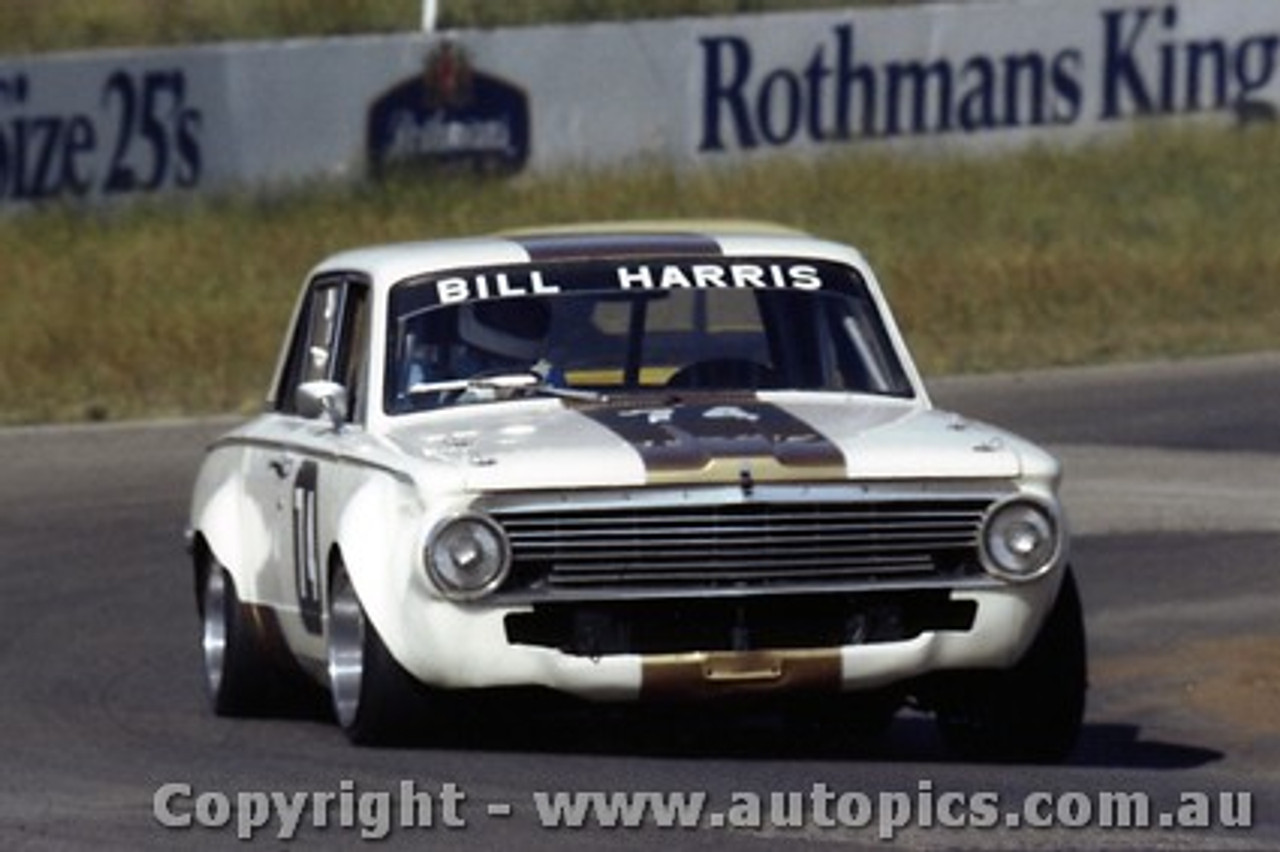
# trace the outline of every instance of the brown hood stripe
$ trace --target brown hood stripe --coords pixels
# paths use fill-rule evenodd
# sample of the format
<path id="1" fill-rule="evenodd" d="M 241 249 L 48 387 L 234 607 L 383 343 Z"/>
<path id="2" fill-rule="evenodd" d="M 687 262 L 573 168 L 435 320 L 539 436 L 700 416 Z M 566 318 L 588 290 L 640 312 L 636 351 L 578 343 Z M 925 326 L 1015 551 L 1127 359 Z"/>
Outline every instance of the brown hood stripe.
<path id="1" fill-rule="evenodd" d="M 626 440 L 640 455 L 651 478 L 669 481 L 675 478 L 734 480 L 746 469 L 755 479 L 808 478 L 842 478 L 847 467 L 841 449 L 805 422 L 773 404 L 756 401 L 736 401 L 681 403 L 665 406 L 583 406 L 579 411 Z"/>

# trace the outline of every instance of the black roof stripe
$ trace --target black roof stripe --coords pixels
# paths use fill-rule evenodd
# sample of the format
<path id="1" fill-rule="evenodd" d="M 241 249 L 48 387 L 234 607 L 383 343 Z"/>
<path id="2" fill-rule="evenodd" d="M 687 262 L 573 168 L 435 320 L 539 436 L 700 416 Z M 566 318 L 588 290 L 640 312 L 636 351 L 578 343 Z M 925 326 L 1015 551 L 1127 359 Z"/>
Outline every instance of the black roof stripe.
<path id="1" fill-rule="evenodd" d="M 717 241 L 705 236 L 685 233 L 656 233 L 624 233 L 526 235 L 512 238 L 528 252 L 532 261 L 537 262 L 583 259 L 612 259 L 662 256 L 670 258 L 720 256 L 724 253 Z"/>

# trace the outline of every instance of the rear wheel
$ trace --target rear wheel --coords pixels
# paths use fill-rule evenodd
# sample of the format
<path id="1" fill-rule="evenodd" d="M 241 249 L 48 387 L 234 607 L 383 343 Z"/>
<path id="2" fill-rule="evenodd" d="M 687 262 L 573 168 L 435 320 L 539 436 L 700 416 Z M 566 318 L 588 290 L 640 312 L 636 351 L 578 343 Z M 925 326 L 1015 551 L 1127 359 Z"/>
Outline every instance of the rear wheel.
<path id="1" fill-rule="evenodd" d="M 268 710 L 275 691 L 272 674 L 273 670 L 249 610 L 238 598 L 233 579 L 222 565 L 212 558 L 203 573 L 200 593 L 203 659 L 206 690 L 215 713 L 224 716 L 238 716 L 258 714 Z"/>
<path id="2" fill-rule="evenodd" d="M 1075 581 L 1068 568 L 1054 605 L 1030 649 L 1016 665 L 1008 670 L 967 673 L 949 680 L 940 698 L 937 714 L 939 729 L 948 747 L 966 759 L 1012 762 L 1059 762 L 1066 759 L 1074 748 L 1083 720 L 1087 682 L 1086 646 L 1082 610 Z"/>
<path id="3" fill-rule="evenodd" d="M 422 722 L 425 690 L 390 654 L 373 624 L 369 621 L 344 568 L 339 564 L 333 571 L 328 616 L 327 654 L 329 683 L 334 714 L 338 723 L 352 742 L 367 745 L 389 742 L 408 735 L 413 724 Z"/>

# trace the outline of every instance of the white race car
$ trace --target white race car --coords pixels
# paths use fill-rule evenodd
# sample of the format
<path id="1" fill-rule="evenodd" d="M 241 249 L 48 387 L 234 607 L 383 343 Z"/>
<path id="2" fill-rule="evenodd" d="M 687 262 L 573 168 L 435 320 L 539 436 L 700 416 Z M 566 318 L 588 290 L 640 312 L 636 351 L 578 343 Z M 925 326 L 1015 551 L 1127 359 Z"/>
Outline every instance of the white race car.
<path id="1" fill-rule="evenodd" d="M 445 693 L 533 686 L 601 702 L 752 702 L 821 706 L 854 725 L 886 721 L 906 702 L 935 712 L 945 741 L 963 755 L 1000 760 L 1057 760 L 1069 755 L 1081 724 L 1086 686 L 1085 642 L 1053 457 L 1011 433 L 933 409 L 871 270 L 856 249 L 772 226 L 673 222 L 590 226 L 359 249 L 324 260 L 306 279 L 264 412 L 210 446 L 195 484 L 189 528 L 209 693 L 216 713 L 243 714 L 262 710 L 283 665 L 302 670 L 330 690 L 336 720 L 355 743 L 377 742 L 407 724 L 449 726 Z"/>

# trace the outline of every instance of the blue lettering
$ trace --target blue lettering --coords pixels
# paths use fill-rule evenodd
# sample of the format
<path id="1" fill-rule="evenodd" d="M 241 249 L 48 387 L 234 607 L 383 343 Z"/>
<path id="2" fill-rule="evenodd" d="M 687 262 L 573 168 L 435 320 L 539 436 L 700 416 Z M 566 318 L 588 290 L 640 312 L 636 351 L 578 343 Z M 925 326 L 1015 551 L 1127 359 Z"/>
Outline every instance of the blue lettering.
<path id="1" fill-rule="evenodd" d="M 24 146 L 31 154 L 30 166 L 32 173 L 29 189 L 33 198 L 49 198 L 57 194 L 58 187 L 52 166 L 58 161 L 57 148 L 60 140 L 63 123 L 61 118 L 49 116 L 34 117 L 28 122 L 29 136 Z"/>
<path id="2" fill-rule="evenodd" d="M 704 54 L 704 99 L 703 136 L 699 150 L 724 150 L 726 146 L 721 136 L 721 107 L 727 108 L 735 132 L 738 146 L 744 149 L 752 149 L 758 145 L 752 126 L 750 111 L 743 89 L 751 72 L 752 58 L 750 46 L 745 40 L 737 37 L 705 38 L 701 40 Z M 732 64 L 731 71 L 724 66 Z"/>
<path id="3" fill-rule="evenodd" d="M 822 139 L 829 134 L 824 123 L 823 114 L 824 92 L 826 80 L 830 78 L 832 72 L 825 62 L 824 52 L 819 49 L 804 72 L 805 83 L 808 94 L 808 107 L 806 119 L 807 131 L 811 139 Z"/>
<path id="4" fill-rule="evenodd" d="M 1234 74 L 1240 85 L 1239 102 L 1247 101 L 1253 93 L 1270 85 L 1275 76 L 1277 68 L 1277 54 L 1280 50 L 1280 35 L 1254 36 L 1241 42 L 1237 50 L 1233 70 Z"/>
<path id="5" fill-rule="evenodd" d="M 86 117 L 77 115 L 63 116 L 52 114 L 24 114 L 32 90 L 27 75 L 19 74 L 0 81 L 0 200 L 36 201 L 56 197 L 65 192 L 83 196 L 90 188 L 92 179 L 85 169 L 85 157 L 92 154 L 95 144 L 93 125 Z"/>
<path id="6" fill-rule="evenodd" d="M 960 99 L 957 111 L 957 119 L 960 128 L 967 132 L 994 129 L 998 124 L 999 108 L 996 100 L 998 73 L 996 64 L 988 57 L 976 57 L 968 61 L 963 70 L 963 76 L 967 84 L 965 93 Z"/>
<path id="7" fill-rule="evenodd" d="M 102 91 L 103 113 L 98 117 L 76 113 L 39 112 L 30 77 L 23 73 L 0 79 L 0 201 L 34 202 L 68 196 L 80 198 L 91 194 L 194 186 L 198 183 L 202 167 L 200 139 L 201 112 L 187 105 L 185 75 L 180 71 L 149 71 L 138 74 L 118 70 L 108 76 Z M 138 180 L 132 162 L 145 163 L 144 180 Z M 105 175 L 100 181 L 98 172 L 105 154 Z M 103 151 L 102 140 L 110 140 L 109 151 Z"/>
<path id="8" fill-rule="evenodd" d="M 91 156 L 96 148 L 96 135 L 93 124 L 84 116 L 74 116 L 67 122 L 65 144 L 63 150 L 60 172 L 62 177 L 61 182 L 72 194 L 78 197 L 84 196 L 91 190 L 92 176 L 82 171 L 86 157 Z"/>
<path id="9" fill-rule="evenodd" d="M 757 105 L 757 119 L 762 137 L 770 144 L 776 146 L 785 145 L 793 139 L 800 127 L 801 117 L 802 86 L 797 77 L 785 69 L 778 69 L 766 76 L 760 87 Z"/>
<path id="10" fill-rule="evenodd" d="M 967 132 L 1005 128 L 1070 124 L 1079 118 L 1083 96 L 1078 76 L 1082 58 L 1078 51 L 1066 50 L 1050 57 L 1035 53 L 1006 56 L 1001 64 L 988 57 L 975 57 L 966 63 L 962 71 L 963 93 L 959 99 L 956 122 L 961 129 Z"/>
<path id="11" fill-rule="evenodd" d="M 1280 48 L 1280 35 L 1270 33 L 1251 36 L 1234 43 L 1222 38 L 1179 39 L 1175 36 L 1180 23 L 1178 6 L 1169 5 L 1105 11 L 1102 16 L 1104 41 L 1101 120 L 1116 120 L 1138 115 L 1189 113 L 1243 106 L 1260 89 L 1270 85 L 1275 76 L 1277 53 Z"/>
<path id="12" fill-rule="evenodd" d="M 946 59 L 904 60 L 875 64 L 858 62 L 855 26 L 851 22 L 833 26 L 829 42 L 816 44 L 807 58 L 793 66 L 757 68 L 749 41 L 737 36 L 703 38 L 704 103 L 701 151 L 750 150 L 761 146 L 780 147 L 803 141 L 818 144 L 866 139 L 984 131 L 1025 126 L 1063 125 L 1078 120 L 1084 98 L 1080 78 L 1082 52 L 1068 49 L 1053 53 L 1028 52 L 1001 56 L 975 55 L 954 63 Z"/>
<path id="13" fill-rule="evenodd" d="M 1177 95 L 1179 87 L 1178 75 L 1178 58 L 1176 45 L 1172 43 L 1165 43 L 1158 48 L 1159 64 L 1159 111 L 1165 113 L 1175 112 L 1177 106 Z M 1166 6 L 1161 16 L 1162 25 L 1167 30 L 1175 29 L 1177 22 L 1177 11 L 1174 7 Z M 1188 93 L 1192 91 L 1188 80 Z"/>
<path id="14" fill-rule="evenodd" d="M 857 64 L 855 58 L 855 32 L 851 23 L 837 26 L 835 31 L 837 42 L 836 139 L 849 140 L 853 134 L 852 108 L 855 103 L 862 103 L 862 109 L 857 135 L 868 138 L 876 136 L 877 84 L 875 69 L 869 66 Z"/>
<path id="15" fill-rule="evenodd" d="M 1148 114 L 1154 109 L 1154 102 L 1135 54 L 1137 44 L 1152 14 L 1152 9 L 1136 9 L 1136 25 L 1126 29 L 1128 10 L 1104 12 L 1104 33 L 1103 102 L 1102 119 L 1113 119 L 1121 116 L 1121 95 L 1126 94 L 1139 114 Z"/>
<path id="16" fill-rule="evenodd" d="M 1077 121 L 1081 116 L 1084 97 L 1081 81 L 1082 77 L 1083 57 L 1079 50 L 1064 50 L 1053 59 L 1051 75 L 1052 87 L 1056 96 L 1050 118 L 1055 125 L 1068 125 Z"/>
<path id="17" fill-rule="evenodd" d="M 947 63 L 940 60 L 927 64 L 915 62 L 894 63 L 886 67 L 887 86 L 885 134 L 889 136 L 900 136 L 904 131 L 900 115 L 901 107 L 910 108 L 911 120 L 907 131 L 916 135 L 931 132 L 944 132 L 951 129 L 949 107 L 953 100 L 952 93 L 953 89 L 951 69 Z M 934 107 L 935 121 L 929 121 L 929 108 Z"/>
<path id="18" fill-rule="evenodd" d="M 185 189 L 193 187 L 199 183 L 202 173 L 203 162 L 200 141 L 200 132 L 203 115 L 198 111 L 188 110 L 178 118 L 176 142 L 178 156 L 174 180 L 177 186 Z"/>

